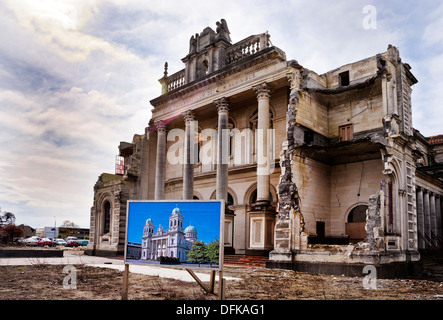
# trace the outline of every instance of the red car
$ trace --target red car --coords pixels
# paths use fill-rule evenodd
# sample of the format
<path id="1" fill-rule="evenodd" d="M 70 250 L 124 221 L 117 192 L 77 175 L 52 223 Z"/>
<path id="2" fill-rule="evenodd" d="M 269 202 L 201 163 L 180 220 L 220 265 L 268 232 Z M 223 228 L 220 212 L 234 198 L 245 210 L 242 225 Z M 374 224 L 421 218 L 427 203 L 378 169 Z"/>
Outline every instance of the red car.
<path id="1" fill-rule="evenodd" d="M 68 240 L 66 246 L 69 247 L 78 247 L 79 245 L 78 241 L 76 240 Z"/>
<path id="2" fill-rule="evenodd" d="M 53 244 L 51 239 L 47 238 L 42 238 L 41 240 L 37 241 L 37 245 L 39 246 L 43 246 L 47 245 L 48 246 L 52 246 L 52 244 Z"/>

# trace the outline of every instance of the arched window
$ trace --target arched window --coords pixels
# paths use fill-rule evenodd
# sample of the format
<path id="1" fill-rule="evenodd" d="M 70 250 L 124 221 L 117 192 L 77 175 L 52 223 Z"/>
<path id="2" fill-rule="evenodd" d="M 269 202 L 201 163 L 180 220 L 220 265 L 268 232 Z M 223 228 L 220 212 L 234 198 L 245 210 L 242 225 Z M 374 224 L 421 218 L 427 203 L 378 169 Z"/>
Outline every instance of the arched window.
<path id="1" fill-rule="evenodd" d="M 227 197 L 227 201 L 225 205 L 228 206 L 235 205 L 235 203 L 234 198 L 230 192 L 228 192 Z M 210 198 L 211 199 L 216 199 L 216 191 L 214 191 Z"/>
<path id="2" fill-rule="evenodd" d="M 228 192 L 227 204 L 225 205 L 229 206 L 234 205 L 234 200 L 233 196 L 229 193 Z"/>
<path id="3" fill-rule="evenodd" d="M 203 75 L 207 75 L 209 72 L 209 64 L 208 60 L 203 60 L 202 65 Z"/>
<path id="4" fill-rule="evenodd" d="M 207 75 L 209 72 L 209 61 L 206 59 L 204 59 L 204 60 L 198 63 L 197 72 L 197 77 L 198 79 L 203 77 Z"/>
<path id="5" fill-rule="evenodd" d="M 109 201 L 106 201 L 104 205 L 104 224 L 103 233 L 106 234 L 110 232 L 110 228 L 111 212 L 111 205 Z"/>
<path id="6" fill-rule="evenodd" d="M 252 195 L 250 201 L 250 205 L 255 204 L 257 201 L 257 190 L 255 190 Z M 273 201 L 273 196 L 271 191 L 270 194 L 269 199 L 272 204 Z"/>
<path id="7" fill-rule="evenodd" d="M 369 206 L 365 205 L 358 205 L 351 210 L 348 215 L 347 220 L 345 224 L 345 231 L 351 241 L 360 241 L 366 238 L 366 233 L 365 227 L 366 223 L 366 212 Z"/>
<path id="8" fill-rule="evenodd" d="M 368 206 L 366 205 L 359 205 L 352 209 L 348 216 L 348 223 L 357 222 L 366 222 L 366 212 L 368 208 Z"/>

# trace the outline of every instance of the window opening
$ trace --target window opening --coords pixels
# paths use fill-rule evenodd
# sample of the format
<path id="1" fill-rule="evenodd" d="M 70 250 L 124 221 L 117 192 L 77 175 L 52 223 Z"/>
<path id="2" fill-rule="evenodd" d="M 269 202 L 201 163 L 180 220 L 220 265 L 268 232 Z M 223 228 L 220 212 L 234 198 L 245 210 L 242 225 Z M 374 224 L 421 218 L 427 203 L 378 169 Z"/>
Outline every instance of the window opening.
<path id="1" fill-rule="evenodd" d="M 339 74 L 339 82 L 340 86 L 349 86 L 350 82 L 349 70 Z"/>

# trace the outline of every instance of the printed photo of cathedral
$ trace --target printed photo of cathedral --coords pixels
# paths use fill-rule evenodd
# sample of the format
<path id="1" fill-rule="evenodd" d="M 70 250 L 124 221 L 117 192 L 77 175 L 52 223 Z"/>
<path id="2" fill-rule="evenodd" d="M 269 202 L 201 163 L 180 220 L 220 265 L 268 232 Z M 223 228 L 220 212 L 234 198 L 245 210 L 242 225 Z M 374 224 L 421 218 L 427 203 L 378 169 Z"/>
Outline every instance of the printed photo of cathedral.
<path id="1" fill-rule="evenodd" d="M 203 259 L 196 261 L 196 257 L 192 253 L 197 251 L 206 252 L 216 244 L 219 246 L 222 204 L 220 201 L 130 201 L 128 211 L 126 261 L 130 263 L 174 264 L 183 263 L 188 264 L 209 262 L 218 264 L 218 256 L 210 258 L 205 254 Z"/>
<path id="2" fill-rule="evenodd" d="M 184 219 L 179 208 L 177 207 L 172 210 L 172 214 L 169 218 L 169 229 L 165 230 L 160 224 L 156 231 L 155 230 L 153 219 L 148 218 L 144 227 L 141 249 L 141 260 L 148 260 L 157 259 L 163 256 L 166 257 L 179 258 L 179 262 L 186 262 L 188 254 L 193 244 L 197 239 L 197 230 L 194 226 L 190 225 L 183 231 L 183 225 Z"/>

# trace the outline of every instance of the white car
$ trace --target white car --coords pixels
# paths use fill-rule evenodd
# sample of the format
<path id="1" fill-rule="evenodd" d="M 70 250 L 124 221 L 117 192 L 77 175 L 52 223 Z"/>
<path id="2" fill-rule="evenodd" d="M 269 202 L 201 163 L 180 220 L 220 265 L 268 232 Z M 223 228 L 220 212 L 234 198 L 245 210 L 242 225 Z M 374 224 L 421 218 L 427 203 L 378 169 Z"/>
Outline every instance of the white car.
<path id="1" fill-rule="evenodd" d="M 57 246 L 66 246 L 67 242 L 63 239 L 57 238 L 59 239 L 54 239 L 53 242 L 54 245 Z"/>
<path id="2" fill-rule="evenodd" d="M 23 243 L 24 241 L 25 245 L 32 246 L 37 246 L 39 241 L 41 241 L 41 238 L 36 236 L 33 236 L 23 240 Z"/>

